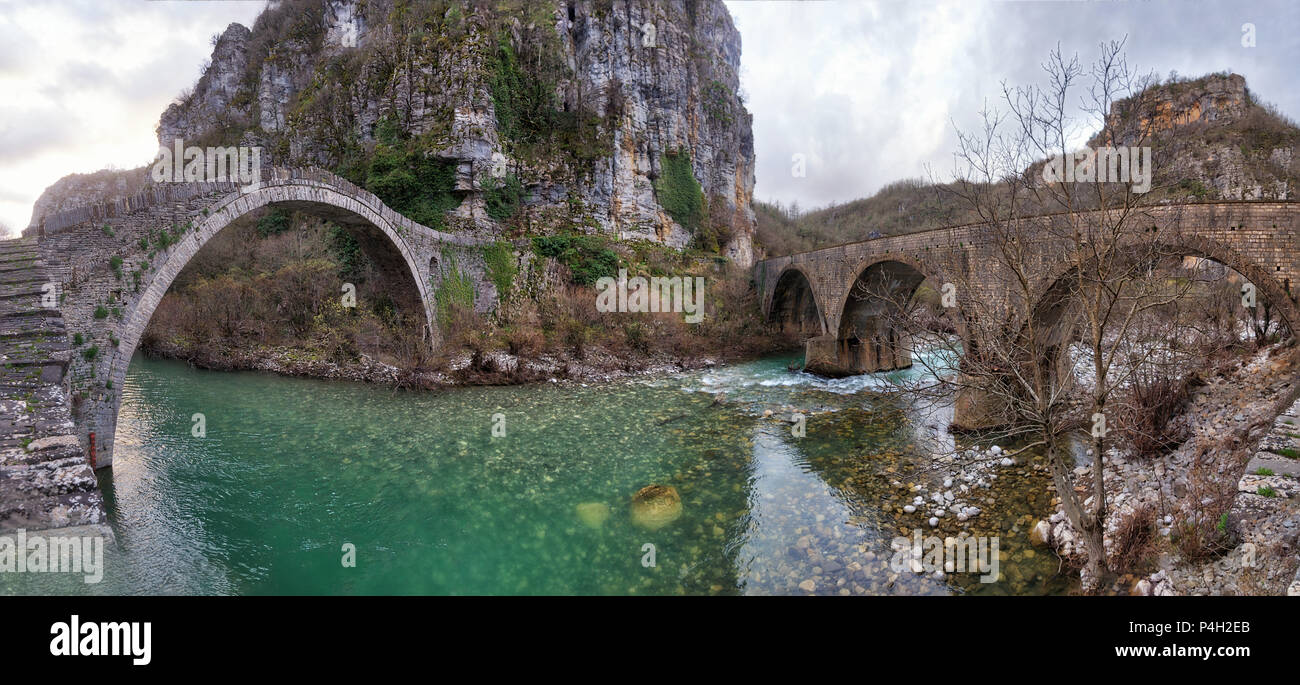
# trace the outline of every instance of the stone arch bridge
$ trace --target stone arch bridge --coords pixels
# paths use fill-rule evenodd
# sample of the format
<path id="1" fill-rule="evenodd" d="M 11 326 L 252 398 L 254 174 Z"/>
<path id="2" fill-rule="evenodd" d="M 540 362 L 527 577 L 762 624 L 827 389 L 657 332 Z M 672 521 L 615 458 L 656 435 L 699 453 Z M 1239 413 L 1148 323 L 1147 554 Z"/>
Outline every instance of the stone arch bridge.
<path id="1" fill-rule="evenodd" d="M 77 208 L 44 217 L 24 232 L 25 242 L 35 237 L 39 278 L 44 309 L 55 306 L 72 345 L 59 353 L 78 437 L 96 469 L 112 464 L 114 436 L 122 389 L 131 358 L 155 310 L 175 278 L 208 241 L 229 226 L 261 217 L 267 206 L 303 210 L 347 228 L 376 269 L 398 309 L 424 322 L 425 336 L 437 343 L 436 294 L 443 278 L 453 271 L 474 281 L 477 310 L 490 309 L 497 297 L 496 288 L 486 274 L 482 247 L 495 240 L 438 231 L 411 220 L 385 205 L 378 197 L 333 174 L 317 169 L 263 168 L 261 181 L 245 186 L 227 182 L 160 184 L 130 198 Z"/>
<path id="2" fill-rule="evenodd" d="M 789 331 L 798 332 L 806 340 L 806 365 L 839 373 L 864 373 L 910 367 L 910 342 L 904 332 L 889 324 L 889 309 L 909 299 L 926 278 L 939 289 L 945 283 L 959 283 L 972 292 L 954 293 L 960 313 L 962 298 L 977 298 L 981 303 L 1008 303 L 1007 274 L 999 273 L 988 226 L 974 223 L 858 242 L 757 262 L 753 272 L 765 318 Z M 1300 312 L 1294 292 L 1300 281 L 1300 202 L 1242 202 L 1155 205 L 1127 219 L 1144 248 L 1158 249 L 1160 254 L 1190 256 L 1213 260 L 1234 269 L 1249 280 L 1283 323 L 1293 329 L 1300 323 Z M 1075 257 L 1073 241 L 1060 240 L 1067 214 L 1027 218 L 1043 230 L 1015 231 L 1025 236 L 1030 291 L 1036 293 L 1033 308 L 1015 310 L 1039 312 L 1052 310 Z"/>

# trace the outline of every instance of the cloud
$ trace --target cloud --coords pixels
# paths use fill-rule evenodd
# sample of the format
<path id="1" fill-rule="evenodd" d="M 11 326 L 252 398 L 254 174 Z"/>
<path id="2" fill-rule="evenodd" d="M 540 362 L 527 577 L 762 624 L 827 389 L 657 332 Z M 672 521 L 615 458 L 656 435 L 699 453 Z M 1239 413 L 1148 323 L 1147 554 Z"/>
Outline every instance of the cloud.
<path id="1" fill-rule="evenodd" d="M 1300 3 L 1281 0 L 1213 4 L 1161 3 L 908 3 L 841 0 L 828 2 L 726 2 L 743 39 L 741 79 L 753 117 L 757 163 L 756 198 L 797 204 L 806 209 L 866 197 L 893 180 L 927 176 L 927 168 L 943 179 L 950 175 L 957 128 L 976 129 L 981 108 L 1001 105 L 1003 81 L 1011 86 L 1043 83 L 1042 63 L 1057 45 L 1086 64 L 1095 57 L 1100 43 L 1126 37 L 1130 66 L 1165 77 L 1172 71 L 1189 76 L 1230 69 L 1244 75 L 1254 94 L 1295 118 L 1300 112 L 1300 92 L 1295 89 L 1294 65 L 1300 62 Z M 1242 24 L 1253 21 L 1258 35 L 1256 48 L 1241 45 Z M 791 175 L 791 155 L 806 155 L 807 177 Z M 1082 131 L 1092 126 L 1082 111 L 1077 113 Z"/>
<path id="2" fill-rule="evenodd" d="M 6 95 L 0 102 L 0 169 L 0 222 L 16 231 L 27 225 L 33 204 L 43 190 L 63 176 L 113 167 L 130 168 L 150 161 L 157 147 L 154 131 L 159 115 L 179 92 L 193 86 L 211 52 L 210 37 L 235 21 L 249 26 L 266 3 L 262 0 L 227 2 L 103 2 L 99 0 L 69 0 L 60 3 L 0 1 L 0 91 Z"/>

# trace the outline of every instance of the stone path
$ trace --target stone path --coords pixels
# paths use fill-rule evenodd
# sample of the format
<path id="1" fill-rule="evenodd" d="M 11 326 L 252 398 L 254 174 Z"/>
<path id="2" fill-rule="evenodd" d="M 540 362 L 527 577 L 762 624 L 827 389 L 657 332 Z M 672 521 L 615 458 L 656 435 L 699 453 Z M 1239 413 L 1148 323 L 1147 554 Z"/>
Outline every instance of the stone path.
<path id="1" fill-rule="evenodd" d="M 1275 510 L 1286 518 L 1282 525 L 1294 525 L 1300 508 L 1300 426 L 1300 399 L 1276 418 L 1269 433 L 1261 439 L 1258 450 L 1248 463 L 1238 485 L 1239 494 L 1234 509 L 1252 509 Z M 1291 596 L 1300 595 L 1300 567 L 1286 591 Z"/>
<path id="2" fill-rule="evenodd" d="M 64 374 L 72 353 L 60 309 L 42 306 L 43 286 L 49 281 L 34 239 L 0 240 L 0 533 L 20 529 L 32 531 L 73 526 L 96 526 L 107 530 L 107 521 L 95 474 L 77 437 L 71 417 L 68 394 L 64 386 Z"/>

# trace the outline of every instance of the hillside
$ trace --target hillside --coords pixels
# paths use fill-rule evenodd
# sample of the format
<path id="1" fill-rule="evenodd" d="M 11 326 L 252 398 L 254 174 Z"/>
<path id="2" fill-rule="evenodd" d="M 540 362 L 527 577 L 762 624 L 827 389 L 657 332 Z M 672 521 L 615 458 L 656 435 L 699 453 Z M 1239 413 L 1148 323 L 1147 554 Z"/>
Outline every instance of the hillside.
<path id="1" fill-rule="evenodd" d="M 1119 116 L 1134 100 L 1149 101 L 1152 111 L 1136 119 L 1157 132 L 1152 141 L 1153 155 L 1164 156 L 1151 190 L 1155 201 L 1269 200 L 1294 199 L 1300 186 L 1300 129 L 1289 119 L 1255 97 L 1238 74 L 1213 74 L 1194 79 L 1171 79 L 1157 86 L 1155 97 L 1135 97 L 1116 103 L 1111 116 Z M 781 206 L 755 201 L 756 242 L 766 256 L 777 256 L 866 239 L 876 233 L 889 236 L 975 220 L 968 207 L 941 186 L 918 180 L 902 180 L 889 185 L 869 197 L 791 217 Z M 1025 173 L 1038 173 L 1042 162 L 1031 166 Z M 1095 138 L 1087 143 L 1091 147 L 1103 144 Z"/>

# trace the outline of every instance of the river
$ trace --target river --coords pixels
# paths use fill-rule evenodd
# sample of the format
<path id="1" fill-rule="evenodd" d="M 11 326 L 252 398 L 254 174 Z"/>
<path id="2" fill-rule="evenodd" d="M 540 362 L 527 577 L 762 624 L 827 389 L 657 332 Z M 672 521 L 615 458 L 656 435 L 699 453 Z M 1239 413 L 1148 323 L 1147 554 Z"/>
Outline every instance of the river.
<path id="1" fill-rule="evenodd" d="M 92 585 L 32 576 L 8 591 L 173 594 L 970 594 L 1057 594 L 1070 590 L 1053 554 L 1027 543 L 1028 520 L 1048 514 L 1047 475 L 1030 468 L 1009 468 L 982 497 L 983 512 L 968 529 L 974 535 L 1000 537 L 1001 576 L 983 583 L 975 573 L 932 574 L 890 569 L 891 539 L 917 526 L 939 536 L 957 533 L 951 515 L 934 531 L 898 510 L 897 482 L 928 463 L 932 439 L 952 441 L 930 412 L 921 412 L 874 375 L 830 381 L 786 370 L 791 358 L 772 358 L 701 371 L 649 376 L 602 384 L 545 383 L 525 386 L 460 388 L 439 392 L 399 391 L 361 384 L 190 369 L 183 363 L 135 358 L 125 382 L 113 467 L 99 474 L 117 544 L 108 554 L 103 582 Z M 681 516 L 654 531 L 638 525 L 629 511 L 633 495 L 651 483 L 675 488 L 681 498 Z M 802 438 L 791 418 L 796 409 L 809 415 Z M 201 414 L 206 435 L 195 436 L 195 414 Z"/>

